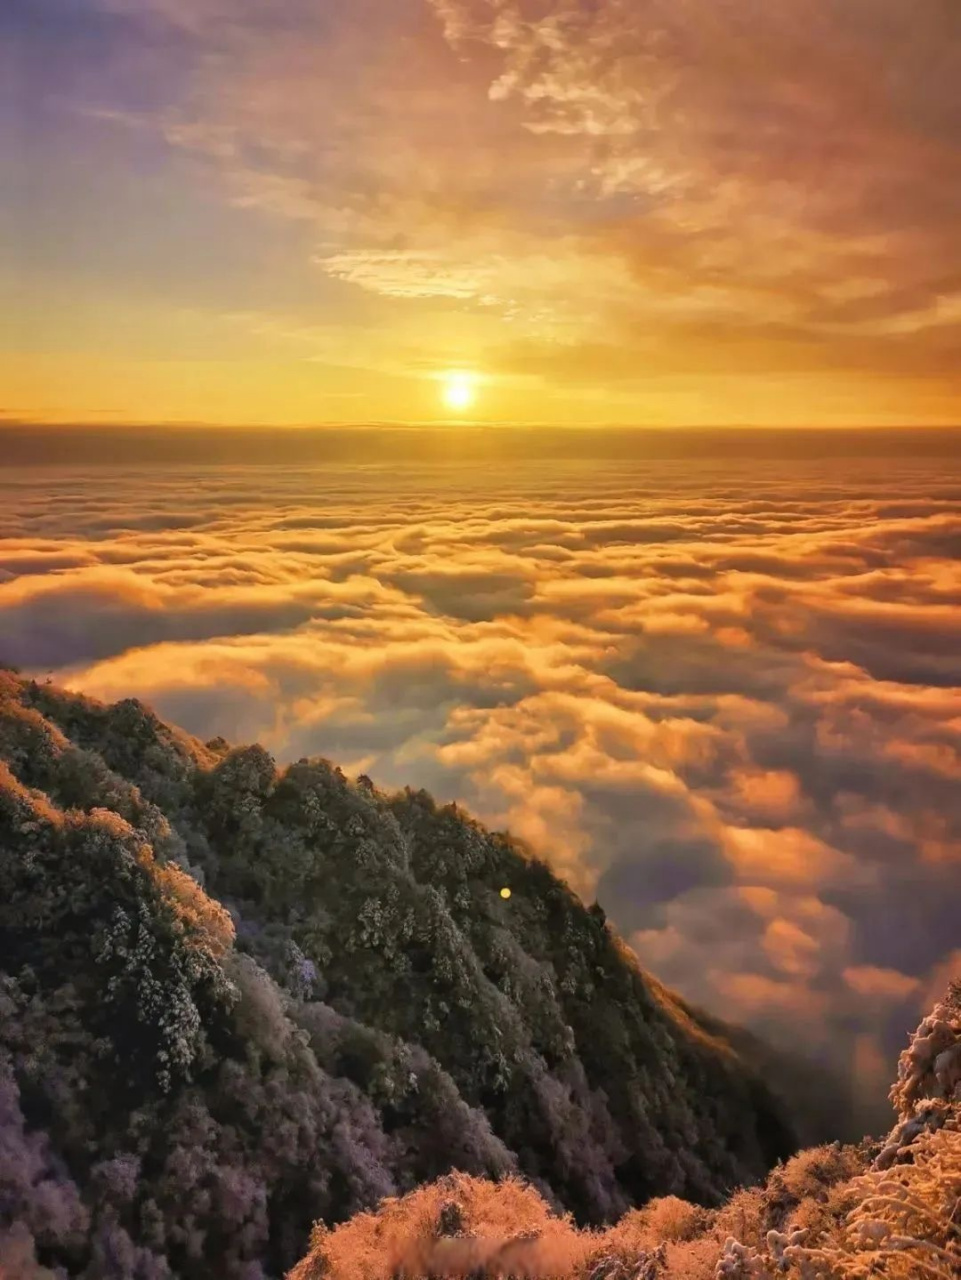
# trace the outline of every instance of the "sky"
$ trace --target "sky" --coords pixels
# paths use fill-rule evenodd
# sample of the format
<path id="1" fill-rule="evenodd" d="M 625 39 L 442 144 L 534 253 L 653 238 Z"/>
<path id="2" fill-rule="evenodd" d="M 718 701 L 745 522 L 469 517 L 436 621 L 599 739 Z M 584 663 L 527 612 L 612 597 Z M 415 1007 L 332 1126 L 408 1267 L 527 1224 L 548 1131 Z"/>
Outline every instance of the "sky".
<path id="1" fill-rule="evenodd" d="M 956 0 L 283 0 L 4 0 L 0 16 L 0 291 L 0 414 L 9 421 L 64 423 L 346 424 L 378 422 L 806 426 L 961 423 L 961 11 Z"/>
<path id="2" fill-rule="evenodd" d="M 0 477 L 0 659 L 108 701 L 134 695 L 199 737 L 264 743 L 280 763 L 317 754 L 386 788 L 422 787 L 525 841 L 589 902 L 597 899 L 648 970 L 713 1013 L 843 1070 L 879 1131 L 891 1122 L 886 1093 L 908 1035 L 961 968 L 961 453 L 948 432 L 941 456 L 910 457 L 914 435 L 819 460 L 803 459 L 795 436 L 752 457 L 743 432 L 693 460 L 682 450 L 632 461 L 623 448 L 552 459 L 542 430 L 515 439 L 510 461 L 369 455 L 223 465 L 219 431 L 207 432 L 208 462 L 181 453 L 164 462 L 146 440 L 148 464 L 105 456 L 106 432 L 84 446 L 97 465 L 21 466 Z"/>

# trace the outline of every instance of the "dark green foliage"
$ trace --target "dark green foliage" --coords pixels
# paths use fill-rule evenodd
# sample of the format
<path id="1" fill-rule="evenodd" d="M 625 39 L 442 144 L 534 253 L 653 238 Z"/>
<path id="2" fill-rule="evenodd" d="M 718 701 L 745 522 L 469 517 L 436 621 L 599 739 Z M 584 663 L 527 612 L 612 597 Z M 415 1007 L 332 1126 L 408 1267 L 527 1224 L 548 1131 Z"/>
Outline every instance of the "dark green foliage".
<path id="1" fill-rule="evenodd" d="M 0 1121 L 34 1152 L 35 1178 L 56 1177 L 66 1186 L 62 1229 L 23 1216 L 23 1195 L 0 1181 L 0 1223 L 45 1266 L 81 1276 L 276 1276 L 303 1254 L 312 1220 L 334 1221 L 454 1168 L 495 1178 L 520 1170 L 554 1203 L 586 1222 L 604 1221 L 656 1193 L 716 1204 L 732 1186 L 757 1179 L 795 1144 L 779 1104 L 717 1026 L 710 1026 L 641 973 L 596 906 L 588 910 L 549 869 L 505 836 L 488 833 L 453 806 L 439 807 L 422 791 L 387 797 L 322 761 L 301 761 L 280 772 L 263 748 L 195 743 L 131 700 L 111 707 L 0 674 L 0 928 L 3 974 L 0 1060 L 9 1099 Z"/>

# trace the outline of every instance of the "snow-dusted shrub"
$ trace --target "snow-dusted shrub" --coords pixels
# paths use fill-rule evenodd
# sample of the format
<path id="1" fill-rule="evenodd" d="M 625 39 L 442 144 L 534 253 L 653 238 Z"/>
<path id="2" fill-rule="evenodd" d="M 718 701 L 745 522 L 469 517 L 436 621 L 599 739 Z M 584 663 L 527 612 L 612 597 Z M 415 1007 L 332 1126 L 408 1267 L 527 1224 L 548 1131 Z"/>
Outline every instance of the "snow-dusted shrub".
<path id="1" fill-rule="evenodd" d="M 958 1220 L 961 1197 L 961 1131 L 947 1128 L 925 1135 L 915 1144 L 912 1161 L 887 1170 L 873 1169 L 851 1183 L 858 1201 L 846 1218 L 839 1242 L 792 1242 L 783 1252 L 790 1274 L 808 1280 L 869 1280 L 874 1277 L 890 1280 L 956 1280 L 961 1273 L 961 1225 Z"/>
<path id="2" fill-rule="evenodd" d="M 752 1187 L 738 1190 L 717 1210 L 714 1226 L 721 1240 L 731 1237 L 748 1245 L 755 1246 L 763 1242 L 766 1198 L 765 1188 Z"/>
<path id="3" fill-rule="evenodd" d="M 396 1280 L 426 1276 L 518 1276 L 535 1280 L 572 1275 L 586 1262 L 597 1244 L 590 1232 L 578 1232 L 569 1218 L 555 1216 L 535 1190 L 519 1180 L 508 1179 L 498 1185 L 456 1174 L 401 1198 L 384 1201 L 376 1213 L 362 1214 L 330 1232 L 320 1223 L 312 1236 L 310 1253 L 287 1280 Z"/>
<path id="4" fill-rule="evenodd" d="M 826 1199 L 829 1189 L 861 1172 L 863 1159 L 857 1149 L 836 1143 L 806 1149 L 790 1159 L 778 1172 L 782 1184 L 787 1193 L 798 1202 L 811 1198 Z"/>
<path id="5" fill-rule="evenodd" d="M 846 1280 L 858 1280 L 862 1276 L 883 1276 L 895 1280 L 956 1280 L 961 1274 L 961 1131 L 956 1126 L 923 1135 L 914 1146 L 913 1160 L 889 1170 L 872 1170 L 856 1184 L 862 1200 L 848 1217 L 847 1251 L 842 1270 Z"/>
<path id="6" fill-rule="evenodd" d="M 900 1056 L 897 1082 L 892 1086 L 890 1097 L 902 1121 L 911 1119 L 923 1099 L 954 1100 L 961 1098 L 961 981 L 952 984 L 947 995 L 920 1024 L 909 1045 Z"/>
<path id="7" fill-rule="evenodd" d="M 622 1259 L 635 1258 L 665 1244 L 691 1241 L 705 1233 L 711 1227 L 714 1216 L 712 1212 L 674 1196 L 656 1198 L 641 1208 L 630 1210 L 602 1234 L 605 1251 Z"/>
<path id="8" fill-rule="evenodd" d="M 961 1098 L 961 982 L 953 982 L 946 995 L 922 1021 L 899 1060 L 898 1077 L 889 1094 L 899 1116 L 899 1123 L 892 1131 L 876 1160 L 876 1167 L 882 1170 L 911 1157 L 913 1145 L 923 1134 L 938 1130 L 949 1120 Z"/>

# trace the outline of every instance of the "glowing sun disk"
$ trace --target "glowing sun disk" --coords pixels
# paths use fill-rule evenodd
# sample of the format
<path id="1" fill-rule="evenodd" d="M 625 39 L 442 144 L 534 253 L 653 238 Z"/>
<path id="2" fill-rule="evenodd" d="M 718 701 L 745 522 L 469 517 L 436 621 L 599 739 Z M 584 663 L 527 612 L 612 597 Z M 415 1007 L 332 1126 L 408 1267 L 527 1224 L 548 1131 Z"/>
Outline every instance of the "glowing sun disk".
<path id="1" fill-rule="evenodd" d="M 443 375 L 443 398 L 447 407 L 455 412 L 464 412 L 474 404 L 476 397 L 476 378 L 472 374 L 460 372 L 454 372 Z"/>

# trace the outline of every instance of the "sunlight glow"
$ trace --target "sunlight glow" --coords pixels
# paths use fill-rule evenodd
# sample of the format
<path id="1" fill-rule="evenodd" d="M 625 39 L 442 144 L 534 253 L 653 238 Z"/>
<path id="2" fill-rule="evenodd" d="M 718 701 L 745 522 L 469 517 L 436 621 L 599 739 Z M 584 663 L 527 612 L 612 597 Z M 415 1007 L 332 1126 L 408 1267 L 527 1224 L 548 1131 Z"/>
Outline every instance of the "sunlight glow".
<path id="1" fill-rule="evenodd" d="M 448 408 L 455 412 L 461 413 L 467 410 L 476 402 L 476 377 L 470 373 L 462 372 L 452 372 L 443 375 L 443 394 L 444 402 Z"/>

